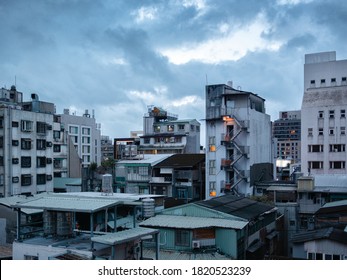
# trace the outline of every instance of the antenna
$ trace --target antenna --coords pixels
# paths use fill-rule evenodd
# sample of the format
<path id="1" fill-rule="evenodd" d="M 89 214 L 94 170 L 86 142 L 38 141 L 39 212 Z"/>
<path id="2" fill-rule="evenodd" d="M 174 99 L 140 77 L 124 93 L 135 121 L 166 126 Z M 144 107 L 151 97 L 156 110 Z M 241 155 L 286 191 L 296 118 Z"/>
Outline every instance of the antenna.
<path id="1" fill-rule="evenodd" d="M 208 78 L 206 73 L 206 85 L 208 85 Z"/>
<path id="2" fill-rule="evenodd" d="M 16 74 L 15 76 L 15 83 L 14 84 L 16 88 Z"/>

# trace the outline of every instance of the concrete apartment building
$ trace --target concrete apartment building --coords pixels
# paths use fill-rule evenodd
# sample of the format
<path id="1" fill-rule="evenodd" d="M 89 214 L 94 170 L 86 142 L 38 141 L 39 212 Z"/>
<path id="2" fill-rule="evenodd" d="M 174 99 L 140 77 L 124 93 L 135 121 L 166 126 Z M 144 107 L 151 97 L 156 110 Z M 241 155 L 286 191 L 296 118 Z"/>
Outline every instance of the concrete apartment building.
<path id="1" fill-rule="evenodd" d="M 347 60 L 336 60 L 336 51 L 310 54 L 305 55 L 304 76 L 304 93 L 301 110 L 302 124 L 302 151 L 301 155 L 302 165 L 302 171 L 305 175 L 309 174 L 313 175 L 318 174 L 346 174 L 346 144 L 347 140 L 346 136 L 347 84 Z"/>
<path id="2" fill-rule="evenodd" d="M 95 162 L 99 166 L 101 163 L 101 137 L 100 124 L 97 124 L 94 115 L 90 115 L 86 109 L 85 113 L 81 116 L 77 116 L 76 114 L 70 114 L 70 111 L 68 109 L 64 109 L 64 113 L 59 115 L 62 126 L 67 131 L 70 138 L 82 162 L 82 167 L 88 167 L 91 163 Z"/>
<path id="3" fill-rule="evenodd" d="M 160 154 L 193 153 L 200 153 L 200 123 L 194 119 L 178 119 L 178 115 L 172 114 L 161 108 L 149 105 L 148 110 L 143 119 L 144 122 L 143 127 L 143 134 L 140 138 L 140 143 L 137 150 L 141 153 L 150 154 Z"/>
<path id="4" fill-rule="evenodd" d="M 265 100 L 259 96 L 253 93 L 234 89 L 231 85 L 219 84 L 206 86 L 206 141 L 207 145 L 206 152 L 206 199 L 228 192 L 232 192 L 247 195 L 253 194 L 253 185 L 255 181 L 269 180 L 273 179 L 273 162 L 274 156 L 272 150 L 271 125 L 270 116 L 265 113 Z"/>
<path id="5" fill-rule="evenodd" d="M 301 156 L 301 140 L 300 142 L 301 134 L 301 110 L 296 110 L 294 111 L 283 111 L 279 112 L 279 118 L 273 122 L 273 137 L 277 139 L 275 150 L 276 152 L 275 157 L 278 159 L 289 159 L 293 163 L 299 163 Z"/>
<path id="6" fill-rule="evenodd" d="M 53 124 L 54 104 L 46 102 L 39 101 L 39 97 L 35 94 L 31 95 L 32 100 L 29 102 L 22 102 L 23 94 L 17 91 L 15 86 L 12 86 L 10 90 L 5 89 L 1 89 L 0 104 L 0 196 L 6 197 L 16 195 L 29 195 L 44 192 L 53 191 Z"/>

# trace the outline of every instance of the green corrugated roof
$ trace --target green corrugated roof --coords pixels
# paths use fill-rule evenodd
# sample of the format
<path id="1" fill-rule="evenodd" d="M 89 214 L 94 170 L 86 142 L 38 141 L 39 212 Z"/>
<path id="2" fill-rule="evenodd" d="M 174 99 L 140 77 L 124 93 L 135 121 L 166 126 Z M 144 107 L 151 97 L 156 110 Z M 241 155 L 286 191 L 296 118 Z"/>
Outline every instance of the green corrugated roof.
<path id="1" fill-rule="evenodd" d="M 140 226 L 148 227 L 169 228 L 182 228 L 187 229 L 208 228 L 213 227 L 224 228 L 241 229 L 245 227 L 248 223 L 248 222 L 236 220 L 212 218 L 200 217 L 187 216 L 171 215 L 161 215 L 159 214 L 144 221 L 140 223 Z"/>

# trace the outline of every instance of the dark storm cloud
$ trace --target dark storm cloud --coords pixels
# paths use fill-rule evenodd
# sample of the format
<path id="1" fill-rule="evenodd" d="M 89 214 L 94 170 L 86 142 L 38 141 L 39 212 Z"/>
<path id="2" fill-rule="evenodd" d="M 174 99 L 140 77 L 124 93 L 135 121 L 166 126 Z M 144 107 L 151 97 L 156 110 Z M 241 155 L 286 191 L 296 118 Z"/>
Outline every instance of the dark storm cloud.
<path id="1" fill-rule="evenodd" d="M 344 47 L 347 6 L 344 1 L 275 1 L 174 0 L 119 1 L 107 0 L 15 0 L 0 2 L 0 14 L 2 21 L 0 28 L 1 39 L 0 50 L 0 84 L 9 87 L 16 80 L 18 90 L 23 91 L 27 100 L 32 92 L 37 92 L 42 100 L 56 103 L 58 112 L 69 107 L 79 110 L 95 109 L 97 121 L 102 123 L 103 132 L 113 137 L 127 136 L 130 130 L 142 129 L 142 117 L 150 103 L 164 107 L 183 118 L 204 118 L 204 84 L 209 83 L 225 83 L 231 79 L 235 85 L 258 94 L 266 99 L 267 111 L 275 118 L 280 110 L 292 110 L 301 109 L 303 60 L 305 53 L 336 50 L 339 57 L 347 57 L 347 51 Z M 177 51 L 183 55 L 190 51 L 198 56 L 181 64 L 173 64 L 164 54 L 165 50 Z M 237 59 L 231 59 L 231 54 L 240 53 Z M 214 62 L 203 60 L 216 55 Z M 257 34 L 257 25 L 264 29 Z M 231 48 L 230 52 L 224 52 L 225 48 Z"/>

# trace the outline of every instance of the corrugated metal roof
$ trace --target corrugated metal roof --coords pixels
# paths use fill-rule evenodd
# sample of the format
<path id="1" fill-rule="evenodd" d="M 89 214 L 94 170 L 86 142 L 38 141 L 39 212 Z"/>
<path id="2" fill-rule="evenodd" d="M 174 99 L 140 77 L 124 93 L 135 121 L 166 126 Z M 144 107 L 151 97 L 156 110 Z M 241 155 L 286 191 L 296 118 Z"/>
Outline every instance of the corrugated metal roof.
<path id="1" fill-rule="evenodd" d="M 44 209 L 49 210 L 62 211 L 85 212 L 89 212 L 89 213 L 114 206 L 118 204 L 122 204 L 122 202 L 118 200 L 101 199 L 91 198 L 74 197 L 50 196 L 45 196 L 47 197 L 34 198 L 27 201 L 23 201 L 18 203 L 12 204 L 11 207 L 16 208 Z"/>
<path id="2" fill-rule="evenodd" d="M 347 200 L 340 200 L 338 201 L 330 202 L 323 205 L 322 208 L 336 207 L 339 206 L 347 206 Z"/>
<path id="3" fill-rule="evenodd" d="M 182 228 L 187 229 L 206 228 L 215 227 L 224 228 L 241 229 L 245 227 L 248 223 L 248 222 L 236 220 L 224 219 L 213 218 L 197 217 L 188 216 L 170 215 L 165 215 L 159 214 L 144 221 L 140 223 L 140 226 L 171 228 Z"/>
<path id="4" fill-rule="evenodd" d="M 314 175 L 315 188 L 316 187 L 336 187 L 347 188 L 347 175 Z"/>
<path id="5" fill-rule="evenodd" d="M 143 228 L 140 227 L 127 230 L 126 230 L 113 233 L 109 233 L 104 235 L 96 236 L 91 238 L 91 241 L 104 244 L 110 245 L 114 245 L 137 239 L 148 235 L 152 235 L 159 232 L 160 231 L 155 229 Z"/>
<path id="6" fill-rule="evenodd" d="M 239 217 L 249 220 L 253 219 L 266 212 L 274 209 L 274 206 L 267 204 L 259 202 L 253 200 L 248 198 L 231 195 L 226 195 L 218 197 L 212 199 L 198 202 L 196 204 L 218 211 L 222 212 Z"/>
<path id="7" fill-rule="evenodd" d="M 342 230 L 331 227 L 327 228 L 319 229 L 318 230 L 306 231 L 301 233 L 293 234 L 292 236 L 292 240 L 290 240 L 294 243 L 303 243 L 309 241 L 323 239 L 327 239 L 336 241 L 340 243 L 347 244 L 347 233 Z"/>
<path id="8" fill-rule="evenodd" d="M 21 196 L 14 196 L 10 197 L 0 198 L 0 204 L 1 204 L 10 208 L 11 208 L 12 205 L 20 202 L 27 201 L 27 200 L 32 198 L 33 197 Z M 21 208 L 21 212 L 28 215 L 39 213 L 43 212 L 42 209 L 35 209 Z M 45 195 L 46 195 L 46 193 L 44 194 L 35 195 L 35 197 L 41 197 Z"/>

